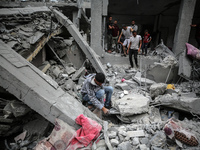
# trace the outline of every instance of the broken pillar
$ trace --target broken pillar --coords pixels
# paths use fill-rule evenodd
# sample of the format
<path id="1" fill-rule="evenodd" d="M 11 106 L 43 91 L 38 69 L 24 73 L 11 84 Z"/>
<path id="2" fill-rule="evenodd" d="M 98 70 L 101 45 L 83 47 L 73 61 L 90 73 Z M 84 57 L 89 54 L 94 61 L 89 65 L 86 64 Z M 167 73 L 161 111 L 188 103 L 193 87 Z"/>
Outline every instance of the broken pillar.
<path id="1" fill-rule="evenodd" d="M 69 32 L 73 37 L 79 46 L 85 54 L 86 56 L 90 61 L 97 72 L 101 72 L 105 74 L 106 76 L 106 72 L 102 64 L 94 51 L 88 44 L 84 39 L 77 28 L 76 27 L 65 15 L 58 11 L 54 9 L 52 10 L 56 18 L 60 23 L 66 27 Z"/>
<path id="2" fill-rule="evenodd" d="M 94 50 L 99 56 L 103 56 L 102 39 L 102 21 L 103 5 L 103 0 L 92 0 L 91 3 L 91 46 Z"/>
<path id="3" fill-rule="evenodd" d="M 190 26 L 192 22 L 193 16 L 194 11 L 195 7 L 196 0 L 182 0 L 181 3 L 179 13 L 179 19 L 177 24 L 176 29 L 174 40 L 173 50 L 175 54 L 175 55 L 179 55 L 181 53 L 185 50 L 185 43 L 188 42 L 191 27 Z"/>
<path id="4" fill-rule="evenodd" d="M 34 110 L 51 122 L 53 123 L 55 122 L 55 118 L 59 118 L 68 123 L 69 125 L 74 126 L 76 125 L 75 121 L 76 117 L 82 114 L 96 121 L 101 122 L 101 120 L 85 107 L 77 100 L 72 96 L 62 90 L 54 80 L 42 72 L 37 68 L 30 63 L 17 53 L 2 41 L 0 39 L 0 87 L 2 87 L 12 94 L 17 98 L 22 101 L 32 109 Z"/>

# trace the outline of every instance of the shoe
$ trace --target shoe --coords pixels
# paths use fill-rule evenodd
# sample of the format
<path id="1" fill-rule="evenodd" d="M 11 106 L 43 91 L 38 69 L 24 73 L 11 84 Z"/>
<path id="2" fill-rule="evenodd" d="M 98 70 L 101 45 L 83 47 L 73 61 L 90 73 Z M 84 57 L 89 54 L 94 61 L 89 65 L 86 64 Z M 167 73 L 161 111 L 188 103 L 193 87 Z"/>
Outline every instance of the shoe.
<path id="1" fill-rule="evenodd" d="M 123 55 L 126 57 L 126 54 Z"/>

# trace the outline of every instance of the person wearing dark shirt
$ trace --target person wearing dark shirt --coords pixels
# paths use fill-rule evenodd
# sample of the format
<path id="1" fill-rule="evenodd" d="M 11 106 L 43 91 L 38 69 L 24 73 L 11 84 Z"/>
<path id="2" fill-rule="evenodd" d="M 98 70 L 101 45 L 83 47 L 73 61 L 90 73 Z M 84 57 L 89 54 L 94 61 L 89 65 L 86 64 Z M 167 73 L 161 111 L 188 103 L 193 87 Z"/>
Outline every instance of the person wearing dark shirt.
<path id="1" fill-rule="evenodd" d="M 112 46 L 112 30 L 113 28 L 112 17 L 109 17 L 109 19 L 107 23 L 107 51 L 110 52 L 111 52 Z"/>
<path id="2" fill-rule="evenodd" d="M 142 51 L 142 55 L 143 53 L 146 57 L 147 53 L 147 49 L 148 45 L 152 38 L 151 37 L 149 33 L 148 34 L 148 30 L 145 30 L 143 38 Z"/>
<path id="3" fill-rule="evenodd" d="M 112 34 L 112 43 L 115 43 L 115 48 L 117 48 L 118 40 L 119 32 L 119 28 L 117 24 L 117 21 L 115 20 L 113 25 Z"/>
<path id="4" fill-rule="evenodd" d="M 198 48 L 200 48 L 200 24 L 192 24 L 191 27 L 195 27 L 196 29 L 196 31 L 195 38 L 198 44 Z"/>

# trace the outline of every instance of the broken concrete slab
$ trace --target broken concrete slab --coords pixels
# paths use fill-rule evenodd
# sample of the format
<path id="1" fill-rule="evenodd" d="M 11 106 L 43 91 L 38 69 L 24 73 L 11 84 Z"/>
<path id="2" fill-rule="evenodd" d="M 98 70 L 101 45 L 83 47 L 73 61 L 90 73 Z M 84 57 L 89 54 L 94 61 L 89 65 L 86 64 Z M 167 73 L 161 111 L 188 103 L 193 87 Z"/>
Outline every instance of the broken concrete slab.
<path id="1" fill-rule="evenodd" d="M 88 117 L 101 123 L 101 120 L 91 112 L 73 97 L 67 93 L 66 93 L 59 87 L 57 83 L 34 66 L 27 61 L 8 46 L 4 42 L 0 40 L 0 86 L 7 90 L 8 92 L 12 94 L 31 108 L 40 114 L 48 120 L 53 123 L 55 122 L 55 118 L 59 118 L 63 120 L 72 126 L 75 126 L 75 120 L 78 115 L 83 114 Z"/>
<path id="2" fill-rule="evenodd" d="M 148 112 L 149 104 L 149 102 L 150 100 L 142 95 L 136 94 L 138 95 L 132 95 L 128 94 L 130 95 L 125 96 L 121 99 L 116 100 L 112 100 L 112 103 L 113 107 L 120 111 L 121 116 L 130 116 L 135 114 L 139 114 L 143 113 Z"/>
<path id="3" fill-rule="evenodd" d="M 116 88 L 120 88 L 122 90 L 130 90 L 130 86 L 126 83 L 119 83 L 115 85 Z"/>
<path id="4" fill-rule="evenodd" d="M 86 56 L 90 61 L 97 72 L 101 72 L 105 74 L 105 75 L 107 74 L 100 61 L 93 49 L 92 49 L 84 39 L 75 25 L 64 15 L 60 12 L 54 9 L 52 10 L 55 15 L 56 19 L 63 25 L 66 27 L 69 32 L 74 38 L 77 43 L 81 49 L 82 49 Z"/>
<path id="5" fill-rule="evenodd" d="M 167 87 L 167 84 L 163 83 L 157 83 L 150 86 L 150 94 L 152 98 L 154 98 L 158 96 L 159 95 L 163 95 L 164 94 Z"/>
<path id="6" fill-rule="evenodd" d="M 140 85 L 146 85 L 144 84 L 151 85 L 155 83 L 155 82 L 149 79 L 145 78 L 142 77 L 141 72 L 138 72 L 135 74 L 136 75 L 131 78 L 138 83 Z"/>
<path id="7" fill-rule="evenodd" d="M 137 131 L 128 131 L 127 133 L 127 137 L 131 138 L 135 137 L 133 138 L 138 137 L 144 137 L 145 135 L 144 130 L 139 130 Z"/>
<path id="8" fill-rule="evenodd" d="M 65 68 L 65 72 L 66 71 L 68 75 L 70 75 L 76 72 L 76 69 L 74 67 L 70 67 L 66 66 Z"/>
<path id="9" fill-rule="evenodd" d="M 21 15 L 22 13 L 22 15 L 31 14 L 38 12 L 49 12 L 50 10 L 48 7 L 44 6 L 42 7 L 33 7 L 17 8 L 6 8 L 0 9 L 0 15 L 3 16 L 13 15 L 11 16 L 19 14 Z"/>
<path id="10" fill-rule="evenodd" d="M 156 98 L 155 97 L 155 102 L 159 104 L 160 105 L 167 106 L 173 108 L 174 108 L 185 111 L 190 112 L 197 114 L 200 114 L 199 105 L 200 107 L 200 98 L 196 97 L 191 97 L 179 96 L 178 94 L 174 93 L 173 92 L 171 96 L 170 94 L 161 95 Z"/>

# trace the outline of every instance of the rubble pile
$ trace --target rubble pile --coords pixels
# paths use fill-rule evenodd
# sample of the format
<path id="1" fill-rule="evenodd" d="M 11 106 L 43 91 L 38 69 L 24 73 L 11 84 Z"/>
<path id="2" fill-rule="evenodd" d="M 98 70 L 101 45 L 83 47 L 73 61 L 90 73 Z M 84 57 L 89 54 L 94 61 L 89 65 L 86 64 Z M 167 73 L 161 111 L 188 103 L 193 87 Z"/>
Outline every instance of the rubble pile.
<path id="1" fill-rule="evenodd" d="M 19 15 L 20 16 L 13 15 L 13 19 L 12 20 L 12 16 L 7 15 L 9 16 L 3 17 L 5 16 L 0 16 L 1 23 L 0 24 L 0 39 L 10 46 L 12 48 L 26 59 L 27 59 L 36 48 L 41 49 L 48 40 L 47 36 L 48 37 L 49 35 L 60 27 L 58 24 L 51 19 L 51 13 L 49 12 L 39 12 L 41 13 L 28 14 L 28 20 L 22 20 L 20 19 L 25 19 L 26 17 Z M 39 45 L 41 48 L 38 48 Z"/>
<path id="2" fill-rule="evenodd" d="M 72 119 L 77 110 L 84 113 L 91 112 L 82 105 L 82 99 L 80 90 L 87 74 L 106 70 L 106 84 L 115 88 L 112 97 L 112 107 L 107 115 L 102 116 L 104 120 L 109 122 L 108 126 L 103 125 L 104 137 L 104 141 L 101 135 L 101 125 L 97 123 L 99 127 L 97 135 L 93 144 L 98 143 L 98 137 L 100 140 L 99 145 L 103 146 L 95 149 L 105 149 L 126 150 L 138 149 L 143 150 L 179 149 L 199 149 L 200 131 L 200 124 L 199 119 L 200 112 L 199 108 L 200 104 L 200 81 L 181 82 L 174 84 L 167 83 L 175 83 L 178 73 L 178 61 L 172 52 L 163 44 L 158 45 L 152 55 L 146 57 L 140 56 L 140 68 L 129 69 L 128 63 L 123 65 L 112 65 L 108 63 L 101 68 L 100 62 L 96 55 L 87 44 L 71 22 L 70 25 L 64 24 L 74 37 L 68 39 L 51 35 L 62 26 L 53 21 L 50 12 L 40 12 L 42 13 L 32 14 L 25 17 L 19 15 L 11 17 L 11 21 L 6 17 L 1 17 L 0 30 L 1 34 L 0 39 L 30 62 L 34 56 L 30 58 L 29 57 L 35 50 L 40 51 L 46 43 L 45 49 L 48 49 L 47 59 L 43 57 L 42 64 L 35 65 L 48 76 L 48 79 L 38 71 L 31 68 L 35 74 L 40 75 L 40 81 L 45 83 L 39 90 L 41 98 L 35 90 L 33 86 L 25 92 L 18 94 L 20 98 L 22 99 L 32 92 L 39 103 L 42 97 L 46 100 L 47 95 L 54 96 L 44 86 L 49 85 L 51 91 L 59 89 L 58 93 L 52 99 L 48 97 L 53 102 L 45 101 L 44 116 L 57 116 L 65 119 L 66 115 L 58 114 L 69 111 L 67 120 L 72 124 Z M 66 138 L 72 139 L 75 134 L 75 129 L 71 129 L 68 125 L 64 125 L 66 129 L 70 129 L 71 131 L 66 130 L 62 137 L 55 133 L 61 129 L 60 124 L 66 124 L 61 120 L 56 120 L 55 127 L 50 135 L 51 124 L 28 107 L 24 103 L 17 100 L 7 100 L 0 98 L 0 105 L 1 109 L 0 118 L 0 136 L 6 137 L 5 146 L 8 149 L 32 149 L 36 144 L 53 148 L 56 144 L 61 149 L 67 148 L 69 140 L 63 144 L 59 139 Z M 74 43 L 75 40 L 82 49 L 89 60 L 86 59 L 80 68 L 76 68 L 75 65 L 65 59 L 67 52 Z M 57 10 L 53 10 L 62 23 L 70 20 L 61 15 Z M 108 118 L 114 116 L 118 117 L 118 122 Z M 196 73 L 194 79 L 198 79 L 198 70 L 196 67 Z M 52 139 L 56 134 L 56 140 L 52 141 L 46 138 Z M 72 111 L 74 108 L 67 110 L 71 107 L 77 107 L 76 111 Z M 44 89 L 48 92 L 43 95 L 43 90 Z M 26 65 L 18 63 L 23 68 Z M 95 124 L 89 119 L 88 123 Z M 88 133 L 91 131 L 85 128 Z M 19 136 L 12 136 L 17 133 Z M 62 97 L 65 93 L 67 97 Z M 21 98 L 22 94 L 26 95 L 25 96 Z M 39 108 L 38 103 L 35 107 Z M 68 105 L 63 108 L 62 105 Z M 57 31 L 54 35 L 59 33 Z M 99 65 L 94 66 L 95 63 Z M 67 107 L 68 109 L 62 110 Z M 16 80 L 16 78 L 11 79 Z"/>

